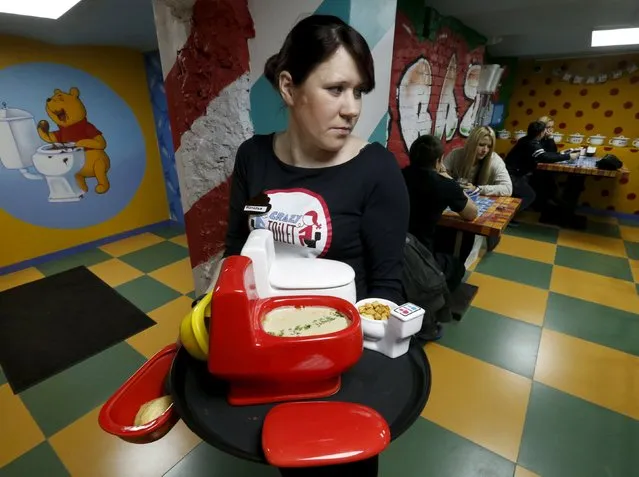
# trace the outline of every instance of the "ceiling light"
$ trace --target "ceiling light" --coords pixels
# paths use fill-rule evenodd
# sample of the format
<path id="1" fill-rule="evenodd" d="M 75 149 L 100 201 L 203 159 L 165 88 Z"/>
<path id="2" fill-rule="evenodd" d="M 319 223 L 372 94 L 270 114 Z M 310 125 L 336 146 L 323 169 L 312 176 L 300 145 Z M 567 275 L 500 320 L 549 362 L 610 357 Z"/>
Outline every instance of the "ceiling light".
<path id="1" fill-rule="evenodd" d="M 592 32 L 592 39 L 591 46 L 595 47 L 614 46 L 631 45 L 639 44 L 639 28 L 625 28 L 621 29 L 600 30 Z"/>
<path id="2" fill-rule="evenodd" d="M 45 1 L 37 0 L 0 0 L 0 13 L 4 13 L 44 18 L 57 20 L 74 6 L 82 0 L 49 0 Z"/>

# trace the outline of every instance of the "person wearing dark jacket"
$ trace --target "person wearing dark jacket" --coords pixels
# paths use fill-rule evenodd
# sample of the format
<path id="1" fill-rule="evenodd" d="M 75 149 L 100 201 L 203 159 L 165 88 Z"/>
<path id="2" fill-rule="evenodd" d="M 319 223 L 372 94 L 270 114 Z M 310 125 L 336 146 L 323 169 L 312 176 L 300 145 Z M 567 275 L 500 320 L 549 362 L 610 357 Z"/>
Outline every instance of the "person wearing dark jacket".
<path id="1" fill-rule="evenodd" d="M 507 169 L 511 177 L 513 188 L 513 196 L 522 199 L 521 211 L 525 210 L 534 202 L 537 195 L 535 191 L 529 182 L 531 176 L 536 169 L 538 163 L 554 163 L 568 160 L 572 157 L 568 154 L 562 154 L 545 150 L 541 142 L 546 133 L 546 124 L 540 121 L 534 121 L 528 126 L 527 135 L 519 140 L 507 155 L 505 160 Z"/>

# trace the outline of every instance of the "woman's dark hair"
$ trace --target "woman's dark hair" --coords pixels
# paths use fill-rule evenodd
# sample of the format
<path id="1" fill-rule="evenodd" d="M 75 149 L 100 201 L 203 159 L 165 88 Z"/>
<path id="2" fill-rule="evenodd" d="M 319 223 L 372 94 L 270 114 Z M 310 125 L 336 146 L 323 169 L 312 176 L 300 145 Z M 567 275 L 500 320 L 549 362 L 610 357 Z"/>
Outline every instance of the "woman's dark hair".
<path id="1" fill-rule="evenodd" d="M 315 68 L 335 53 L 339 47 L 344 47 L 352 57 L 357 66 L 363 81 L 361 91 L 366 94 L 374 89 L 375 83 L 373 58 L 366 40 L 353 28 L 336 16 L 326 15 L 311 15 L 296 24 L 287 36 L 279 53 L 269 58 L 266 63 L 263 76 L 279 91 L 279 76 L 281 72 L 288 71 L 292 78 L 293 84 L 297 86 L 303 83 Z"/>
<path id="2" fill-rule="evenodd" d="M 424 135 L 418 137 L 412 144 L 409 151 L 409 155 L 410 165 L 422 169 L 434 169 L 438 160 L 444 155 L 444 148 L 440 140 L 431 135 Z"/>
<path id="3" fill-rule="evenodd" d="M 546 124 L 544 122 L 538 121 L 534 121 L 529 124 L 527 132 L 527 136 L 531 138 L 534 138 L 538 136 L 543 132 L 544 132 L 546 128 Z"/>

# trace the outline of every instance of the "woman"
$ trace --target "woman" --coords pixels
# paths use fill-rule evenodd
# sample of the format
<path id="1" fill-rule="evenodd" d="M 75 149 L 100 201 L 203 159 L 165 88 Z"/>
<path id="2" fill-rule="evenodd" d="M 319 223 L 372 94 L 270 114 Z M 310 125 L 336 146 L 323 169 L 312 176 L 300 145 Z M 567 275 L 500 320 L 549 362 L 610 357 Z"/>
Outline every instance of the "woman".
<path id="1" fill-rule="evenodd" d="M 373 90 L 375 83 L 373 59 L 365 39 L 351 27 L 335 16 L 314 15 L 301 20 L 288 34 L 280 51 L 266 62 L 264 74 L 281 96 L 288 110 L 288 126 L 285 131 L 251 137 L 239 147 L 233 172 L 225 256 L 240 254 L 252 227 L 275 230 L 276 254 L 328 258 L 348 263 L 356 272 L 357 300 L 369 297 L 385 298 L 399 303 L 403 301 L 401 276 L 404 245 L 408 228 L 409 205 L 407 192 L 399 166 L 393 154 L 377 142 L 371 144 L 351 134 L 360 116 L 363 95 Z M 377 474 L 377 457 L 353 464 L 309 471 L 325 470 L 334 475 Z M 264 215 L 248 215 L 245 205 L 266 204 L 270 207 Z M 281 469 L 282 475 L 308 475 L 309 469 Z"/>
<path id="2" fill-rule="evenodd" d="M 544 135 L 540 142 L 541 142 L 542 146 L 546 152 L 558 152 L 557 146 L 553 138 L 554 130 L 554 125 L 555 123 L 553 118 L 549 116 L 543 116 L 537 120 L 544 124 L 545 128 Z"/>
<path id="3" fill-rule="evenodd" d="M 490 196 L 512 196 L 512 183 L 504 162 L 499 155 L 494 152 L 496 141 L 495 134 L 491 127 L 481 126 L 473 129 L 464 146 L 453 150 L 444 159 L 445 172 L 460 183 L 466 190 L 471 191 L 478 187 L 481 195 Z M 464 263 L 471 252 L 475 241 L 475 235 L 464 231 L 460 249 L 460 258 Z M 438 228 L 436 238 L 437 246 L 444 246 L 449 243 L 455 244 L 455 230 L 444 228 Z M 499 237 L 491 238 L 487 240 L 487 251 L 492 251 L 499 242 Z"/>
<path id="4" fill-rule="evenodd" d="M 494 131 L 489 127 L 481 126 L 473 129 L 464 146 L 453 150 L 444 158 L 444 166 L 451 177 L 461 183 L 466 188 L 473 190 L 477 185 L 481 195 L 492 196 L 510 196 L 512 192 L 512 183 L 504 162 L 494 151 L 496 141 Z"/>
<path id="5" fill-rule="evenodd" d="M 373 59 L 365 38 L 336 16 L 313 15 L 299 22 L 287 36 L 280 52 L 267 61 L 264 74 L 281 96 L 289 112 L 288 129 L 277 133 L 253 136 L 239 147 L 233 172 L 225 256 L 240 254 L 252 227 L 274 230 L 277 254 L 334 259 L 349 264 L 356 273 L 357 300 L 376 296 L 400 303 L 403 299 L 401 278 L 403 251 L 408 225 L 409 208 L 406 188 L 395 156 L 377 142 L 371 144 L 351 134 L 360 116 L 363 95 L 373 90 L 375 83 Z M 245 213 L 245 206 L 252 201 L 267 201 L 271 206 L 268 213 L 258 217 Z"/>

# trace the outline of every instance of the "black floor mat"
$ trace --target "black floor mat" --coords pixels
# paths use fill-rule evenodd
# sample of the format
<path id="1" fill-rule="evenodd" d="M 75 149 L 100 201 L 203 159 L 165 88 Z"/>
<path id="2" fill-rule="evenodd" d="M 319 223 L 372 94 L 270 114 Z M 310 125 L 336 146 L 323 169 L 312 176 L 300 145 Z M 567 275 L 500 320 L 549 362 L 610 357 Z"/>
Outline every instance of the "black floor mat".
<path id="1" fill-rule="evenodd" d="M 0 293 L 0 364 L 11 387 L 16 394 L 118 343 L 155 324 L 153 320 L 101 280 L 85 267 L 78 267 Z"/>

